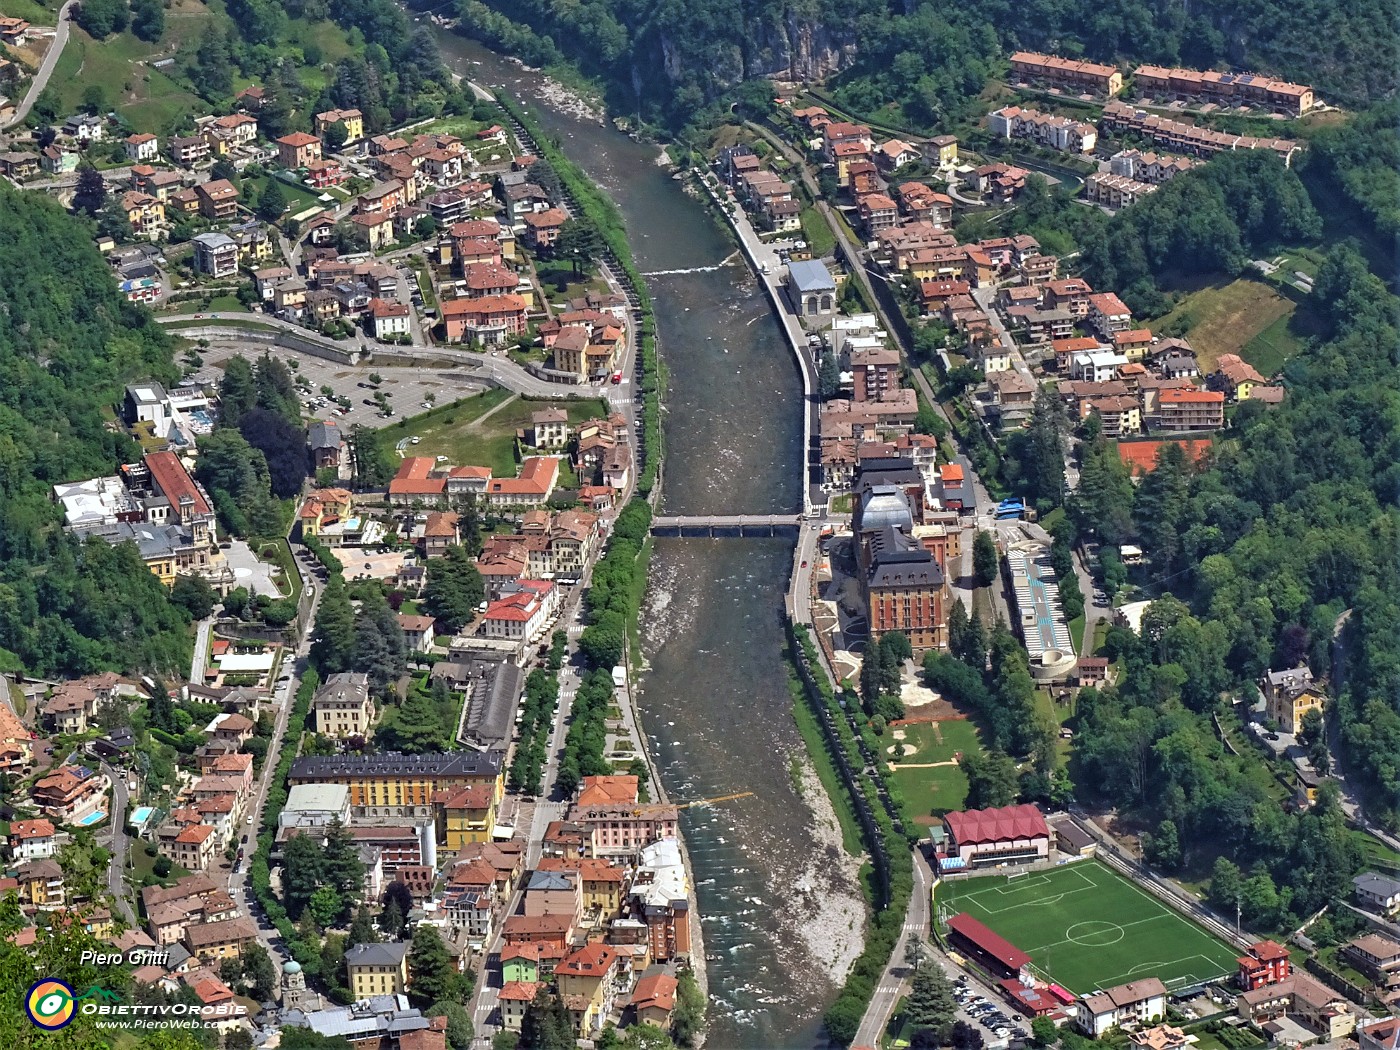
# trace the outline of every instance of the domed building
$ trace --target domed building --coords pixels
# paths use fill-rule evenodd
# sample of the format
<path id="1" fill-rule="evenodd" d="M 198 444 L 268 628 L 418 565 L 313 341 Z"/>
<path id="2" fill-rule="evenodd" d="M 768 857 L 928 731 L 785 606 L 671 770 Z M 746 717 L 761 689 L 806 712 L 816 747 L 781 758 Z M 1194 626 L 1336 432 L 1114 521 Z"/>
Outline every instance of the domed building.
<path id="1" fill-rule="evenodd" d="M 947 578 L 935 555 L 915 537 L 915 528 L 924 517 L 924 478 L 909 458 L 889 457 L 862 461 L 856 480 L 853 523 L 858 576 L 867 612 L 871 643 L 892 630 L 904 632 L 915 650 L 945 649 L 949 598 Z"/>
<path id="2" fill-rule="evenodd" d="M 284 964 L 281 981 L 282 999 L 282 1007 L 287 1010 L 304 1008 L 306 997 L 306 981 L 300 964 L 294 960 L 290 960 Z"/>

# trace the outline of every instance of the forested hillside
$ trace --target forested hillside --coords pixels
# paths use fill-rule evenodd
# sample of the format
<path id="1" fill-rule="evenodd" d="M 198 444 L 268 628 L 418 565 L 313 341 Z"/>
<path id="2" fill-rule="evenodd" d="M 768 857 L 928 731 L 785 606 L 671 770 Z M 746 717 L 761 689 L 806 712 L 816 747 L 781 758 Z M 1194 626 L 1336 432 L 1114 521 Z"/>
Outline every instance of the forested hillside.
<path id="1" fill-rule="evenodd" d="M 170 344 L 143 309 L 125 303 L 91 240 L 92 231 L 47 199 L 0 186 L 0 415 L 0 666 L 7 670 L 19 665 L 41 675 L 88 672 L 108 668 L 175 668 L 188 663 L 187 619 L 131 549 L 78 544 L 64 533 L 50 492 L 53 483 L 113 473 L 118 464 L 138 458 L 140 449 L 122 433 L 104 429 L 102 406 L 117 401 L 123 382 L 140 377 L 175 378 Z"/>
<path id="2" fill-rule="evenodd" d="M 1314 84 L 1325 99 L 1355 105 L 1391 96 L 1400 53 L 1396 25 L 1388 7 L 1357 0 L 1328 4 L 1315 0 L 1205 0 L 1191 5 L 1130 0 L 1068 6 L 1055 0 L 989 0 L 973 5 L 952 5 L 923 0 L 848 0 L 594 0 L 590 3 L 558 4 L 542 0 L 456 0 L 464 31 L 540 65 L 567 57 L 606 81 L 615 109 L 680 126 L 692 120 L 701 106 L 744 78 L 770 74 L 812 79 L 850 67 L 838 80 L 842 101 L 864 112 L 893 102 L 908 120 L 928 126 L 957 113 L 982 90 L 989 71 L 1014 49 L 1030 47 L 1099 59 L 1251 68 Z"/>
<path id="3" fill-rule="evenodd" d="M 1306 160 L 1307 172 L 1314 172 L 1329 183 L 1329 190 L 1340 193 L 1358 205 L 1380 235 L 1393 244 L 1400 235 L 1400 102 L 1392 100 L 1358 115 L 1344 125 L 1324 130 L 1312 139 Z"/>

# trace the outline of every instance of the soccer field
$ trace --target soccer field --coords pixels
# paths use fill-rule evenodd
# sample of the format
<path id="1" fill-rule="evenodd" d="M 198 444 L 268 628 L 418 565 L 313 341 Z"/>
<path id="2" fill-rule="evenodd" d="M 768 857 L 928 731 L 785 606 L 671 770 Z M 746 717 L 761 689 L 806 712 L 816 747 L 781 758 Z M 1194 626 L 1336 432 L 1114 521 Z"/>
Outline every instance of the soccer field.
<path id="1" fill-rule="evenodd" d="M 935 901 L 941 921 L 965 911 L 1030 955 L 1036 971 L 1079 995 L 1149 976 L 1159 977 L 1170 990 L 1232 973 L 1238 952 L 1099 862 L 1086 861 L 1010 879 L 1001 874 L 944 881 L 936 890 Z"/>

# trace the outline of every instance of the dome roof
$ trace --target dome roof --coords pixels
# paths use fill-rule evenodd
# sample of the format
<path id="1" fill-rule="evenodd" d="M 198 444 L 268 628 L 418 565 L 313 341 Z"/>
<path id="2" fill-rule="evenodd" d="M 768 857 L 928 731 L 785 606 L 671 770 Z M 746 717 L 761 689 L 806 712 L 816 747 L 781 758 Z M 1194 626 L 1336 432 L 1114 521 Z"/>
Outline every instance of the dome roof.
<path id="1" fill-rule="evenodd" d="M 899 489 L 893 486 L 877 486 L 870 489 L 865 495 L 861 509 L 860 526 L 862 531 L 893 527 L 904 530 L 912 529 L 913 521 L 912 514 L 907 499 Z"/>
<path id="2" fill-rule="evenodd" d="M 292 975 L 301 973 L 302 969 L 301 965 L 294 960 L 290 960 L 284 964 L 283 969 L 284 974 Z"/>

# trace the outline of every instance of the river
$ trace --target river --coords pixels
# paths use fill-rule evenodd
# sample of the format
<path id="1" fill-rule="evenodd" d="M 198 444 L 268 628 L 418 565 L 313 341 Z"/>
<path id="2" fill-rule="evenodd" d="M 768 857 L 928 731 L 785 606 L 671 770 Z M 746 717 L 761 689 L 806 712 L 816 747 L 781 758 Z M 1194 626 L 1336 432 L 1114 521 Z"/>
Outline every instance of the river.
<path id="1" fill-rule="evenodd" d="M 789 540 L 663 539 L 656 543 L 643 619 L 646 668 L 640 687 L 640 713 L 665 789 L 676 802 L 747 791 L 754 796 L 716 806 L 683 811 L 682 822 L 695 875 L 705 941 L 710 999 L 708 1044 L 713 1049 L 803 1047 L 820 1043 L 820 1017 L 859 946 L 863 915 L 853 858 L 844 853 L 829 802 L 812 773 L 791 715 L 781 616 L 793 549 Z M 619 205 L 654 300 L 661 353 L 670 373 L 664 416 L 667 449 L 663 509 L 670 514 L 790 512 L 801 506 L 801 389 L 795 363 L 765 297 L 718 223 L 656 163 L 657 150 L 557 104 L 544 79 L 460 37 L 438 34 L 445 58 L 457 72 L 488 87 L 501 86 L 536 106 L 542 125 Z"/>

